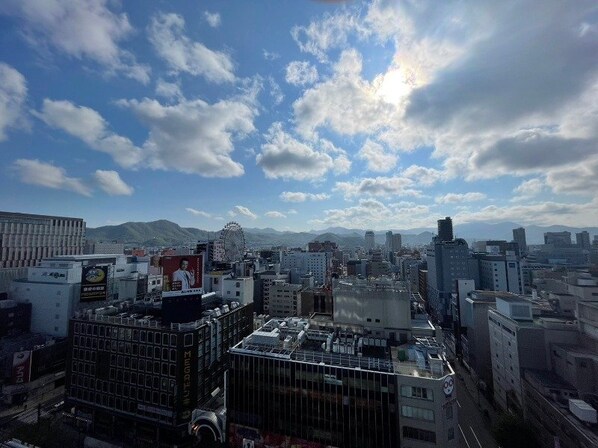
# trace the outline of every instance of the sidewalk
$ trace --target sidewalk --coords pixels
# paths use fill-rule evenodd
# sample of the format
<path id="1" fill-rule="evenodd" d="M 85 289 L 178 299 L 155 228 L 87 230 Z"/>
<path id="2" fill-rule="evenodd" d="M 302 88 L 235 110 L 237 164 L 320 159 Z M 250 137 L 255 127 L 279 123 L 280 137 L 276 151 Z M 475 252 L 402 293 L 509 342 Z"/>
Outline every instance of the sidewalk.
<path id="1" fill-rule="evenodd" d="M 454 364 L 456 368 L 455 370 L 462 376 L 463 380 L 458 379 L 461 386 L 465 386 L 472 400 L 476 403 L 483 414 L 486 410 L 490 419 L 490 425 L 492 426 L 497 421 L 498 415 L 497 411 L 493 408 L 492 404 L 488 401 L 482 392 L 478 390 L 476 384 L 469 371 L 457 361 Z"/>

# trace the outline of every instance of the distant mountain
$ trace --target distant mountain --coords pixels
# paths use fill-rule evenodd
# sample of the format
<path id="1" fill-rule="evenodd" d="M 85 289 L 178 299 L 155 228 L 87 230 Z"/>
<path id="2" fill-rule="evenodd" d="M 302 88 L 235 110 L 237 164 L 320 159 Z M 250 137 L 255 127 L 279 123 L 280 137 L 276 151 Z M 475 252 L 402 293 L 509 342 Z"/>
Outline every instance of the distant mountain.
<path id="1" fill-rule="evenodd" d="M 145 246 L 165 246 L 186 244 L 193 243 L 199 240 L 204 240 L 208 238 L 208 232 L 206 231 L 193 228 L 182 228 L 178 224 L 165 220 L 160 220 L 151 222 L 128 222 L 120 225 L 106 226 L 95 228 L 86 228 L 86 239 L 98 241 L 111 241 L 116 240 L 130 246 L 134 245 Z M 214 233 L 210 232 L 211 238 L 214 238 Z"/>
<path id="2" fill-rule="evenodd" d="M 184 228 L 166 219 L 150 222 L 128 222 L 120 225 L 87 228 L 87 239 L 98 241 L 118 241 L 130 246 L 163 246 L 194 245 L 197 241 L 217 238 L 219 233 L 193 228 Z M 328 240 L 336 242 L 340 248 L 352 248 L 364 245 L 365 230 L 339 227 L 333 227 L 320 231 L 301 232 L 281 231 L 270 228 L 248 228 L 244 229 L 247 248 L 263 248 L 275 246 L 304 247 L 310 242 L 316 240 L 323 241 Z M 455 236 L 469 241 L 495 239 L 512 240 L 512 229 L 521 226 L 513 222 L 493 223 L 471 223 L 456 225 L 454 229 Z M 565 226 L 526 226 L 527 244 L 542 244 L 543 234 L 550 231 L 571 231 L 573 243 L 575 241 L 575 233 L 586 229 L 592 236 L 598 234 L 598 227 L 584 228 L 576 228 Z M 434 229 L 419 228 L 404 230 L 393 230 L 393 233 L 401 233 L 404 246 L 420 246 L 430 243 L 435 233 Z M 386 231 L 375 231 L 377 244 L 384 244 Z"/>

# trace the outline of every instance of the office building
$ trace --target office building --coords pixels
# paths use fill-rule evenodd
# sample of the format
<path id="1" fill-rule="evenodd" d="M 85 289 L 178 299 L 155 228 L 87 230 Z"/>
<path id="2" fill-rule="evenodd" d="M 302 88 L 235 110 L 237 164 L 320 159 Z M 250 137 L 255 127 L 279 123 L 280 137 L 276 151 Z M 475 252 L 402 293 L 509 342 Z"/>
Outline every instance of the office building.
<path id="1" fill-rule="evenodd" d="M 452 294 L 457 292 L 456 289 L 458 279 L 468 279 L 472 278 L 471 274 L 469 250 L 467 242 L 462 239 L 457 239 L 452 241 L 434 241 L 427 251 L 427 262 L 428 266 L 427 287 L 428 285 L 427 297 L 432 316 L 439 322 L 446 326 L 452 324 L 452 315 L 451 306 Z"/>
<path id="2" fill-rule="evenodd" d="M 30 303 L 18 303 L 14 300 L 0 299 L 0 338 L 22 334 L 30 331 L 32 308 Z"/>
<path id="3" fill-rule="evenodd" d="M 543 446 L 559 446 L 563 448 L 588 448 L 598 446 L 598 430 L 596 418 L 598 384 L 595 373 L 598 369 L 598 304 L 594 302 L 578 301 L 576 314 L 578 318 L 579 340 L 577 344 L 556 343 L 551 346 L 551 371 L 526 370 L 522 382 L 524 398 L 524 413 L 526 421 L 532 428 Z"/>
<path id="4" fill-rule="evenodd" d="M 259 278 L 257 283 L 259 287 L 259 291 L 255 294 L 255 298 L 261 297 L 261 304 L 258 304 L 255 311 L 259 314 L 265 313 L 268 314 L 270 309 L 271 295 L 271 290 L 272 286 L 275 281 L 282 281 L 287 282 L 289 281 L 289 277 L 288 273 L 277 273 L 274 271 L 266 271 L 258 274 Z"/>
<path id="5" fill-rule="evenodd" d="M 335 324 L 348 324 L 362 327 L 376 337 L 381 337 L 389 340 L 391 344 L 399 341 L 404 343 L 411 337 L 411 307 L 410 302 L 411 296 L 405 283 L 392 280 L 388 278 L 368 279 L 361 279 L 353 277 L 333 281 L 333 317 Z"/>
<path id="6" fill-rule="evenodd" d="M 374 249 L 376 245 L 375 242 L 375 235 L 373 231 L 368 229 L 365 233 L 365 248 L 366 252 L 370 251 Z"/>
<path id="7" fill-rule="evenodd" d="M 303 315 L 301 308 L 301 293 L 303 286 L 299 284 L 292 284 L 279 280 L 275 280 L 270 287 L 270 292 L 269 307 L 268 311 L 271 316 L 276 317 L 299 316 Z"/>
<path id="8" fill-rule="evenodd" d="M 444 242 L 453 241 L 454 237 L 452 220 L 450 217 L 446 217 L 437 221 L 437 228 L 438 232 L 437 239 L 440 242 Z"/>
<path id="9" fill-rule="evenodd" d="M 234 277 L 230 278 L 222 278 L 222 285 L 221 296 L 226 300 L 232 300 L 237 301 L 242 304 L 253 303 L 254 301 L 254 281 L 253 277 Z"/>
<path id="10" fill-rule="evenodd" d="M 59 255 L 83 254 L 85 234 L 85 222 L 79 218 L 73 218 L 5 212 L 0 212 L 0 292 L 7 292 L 12 280 L 25 276 L 27 267 L 34 266 L 44 258 Z"/>
<path id="11" fill-rule="evenodd" d="M 514 229 L 513 230 L 513 241 L 517 243 L 519 247 L 520 253 L 522 255 L 527 253 L 527 248 L 526 235 L 525 228 L 521 227 L 520 228 Z"/>
<path id="12" fill-rule="evenodd" d="M 12 268 L 34 266 L 44 258 L 59 255 L 74 255 L 81 254 L 83 250 L 85 234 L 85 223 L 83 219 L 18 213 L 0 212 L 0 236 L 2 243 L 0 258 L 0 268 Z"/>
<path id="13" fill-rule="evenodd" d="M 250 446 L 257 448 L 283 443 L 293 446 L 360 448 L 421 447 L 457 447 L 458 423 L 454 372 L 445 359 L 441 345 L 431 339 L 420 339 L 402 347 L 389 347 L 385 339 L 333 328 L 317 328 L 310 320 L 294 319 L 273 319 L 230 350 L 231 364 L 228 379 L 227 398 L 230 447 Z"/>
<path id="14" fill-rule="evenodd" d="M 187 434 L 192 412 L 196 407 L 224 388 L 224 373 L 229 366 L 227 350 L 252 332 L 253 320 L 252 304 L 241 305 L 236 302 L 221 302 L 213 293 L 203 296 L 192 293 L 176 291 L 164 294 L 171 300 L 171 304 L 137 304 L 132 307 L 119 309 L 112 307 L 81 313 L 70 321 L 69 336 L 71 342 L 67 368 L 65 400 L 68 408 L 75 407 L 75 416 L 89 421 L 94 437 L 116 439 L 128 446 L 192 446 L 195 440 Z M 187 323 L 198 316 L 189 310 L 199 311 L 199 318 Z M 164 312 L 169 315 L 169 322 L 164 320 Z M 193 302 L 199 302 L 199 310 Z M 168 312 L 164 306 L 172 306 Z"/>
<path id="15" fill-rule="evenodd" d="M 308 252 L 334 252 L 338 250 L 338 246 L 337 243 L 328 240 L 321 242 L 316 240 L 308 243 Z"/>
<path id="16" fill-rule="evenodd" d="M 548 232 L 544 233 L 544 244 L 551 244 L 555 247 L 567 247 L 571 246 L 571 233 L 567 231 L 560 232 Z"/>
<path id="17" fill-rule="evenodd" d="M 26 277 L 12 281 L 9 292 L 9 298 L 19 303 L 30 303 L 32 307 L 31 316 L 31 331 L 59 337 L 66 337 L 68 333 L 68 323 L 78 306 L 92 307 L 99 306 L 117 298 L 136 300 L 140 291 L 147 291 L 147 279 L 143 276 L 147 274 L 148 261 L 140 261 L 135 257 L 128 258 L 124 255 L 106 254 L 74 255 L 53 257 L 42 260 L 39 265 L 27 268 Z M 96 267 L 101 270 L 105 280 L 92 286 L 83 281 L 83 274 Z M 126 279 L 131 279 L 132 285 L 127 284 Z M 95 290 L 87 291 L 90 287 Z"/>
<path id="18" fill-rule="evenodd" d="M 307 274 L 312 274 L 316 283 L 321 286 L 326 283 L 328 279 L 331 266 L 332 252 L 301 252 L 297 251 L 287 252 L 281 252 L 281 259 L 280 270 L 286 270 L 293 271 L 299 276 Z"/>
<path id="19" fill-rule="evenodd" d="M 591 248 L 590 235 L 587 231 L 581 231 L 583 232 L 576 233 L 576 245 L 581 248 L 586 250 L 590 250 Z"/>
<path id="20" fill-rule="evenodd" d="M 385 251 L 386 253 L 391 252 L 393 252 L 393 232 L 391 231 L 387 231 L 385 237 Z"/>
<path id="21" fill-rule="evenodd" d="M 522 378 L 524 369 L 545 370 L 550 369 L 551 361 L 551 344 L 577 344 L 578 340 L 577 328 L 569 320 L 556 318 L 544 318 L 534 319 L 532 311 L 532 303 L 520 297 L 496 296 L 496 309 L 488 309 L 488 320 L 492 366 L 493 388 L 495 401 L 502 409 L 522 412 Z"/>
<path id="22" fill-rule="evenodd" d="M 309 316 L 313 313 L 332 314 L 333 310 L 333 304 L 332 291 L 330 288 L 318 287 L 313 287 L 309 288 L 304 288 L 301 292 L 301 316 Z"/>
<path id="23" fill-rule="evenodd" d="M 524 290 L 522 269 L 518 257 L 514 255 L 495 255 L 479 254 L 475 256 L 479 264 L 479 288 L 483 290 L 496 291 L 504 291 L 511 292 L 515 294 L 523 294 Z"/>

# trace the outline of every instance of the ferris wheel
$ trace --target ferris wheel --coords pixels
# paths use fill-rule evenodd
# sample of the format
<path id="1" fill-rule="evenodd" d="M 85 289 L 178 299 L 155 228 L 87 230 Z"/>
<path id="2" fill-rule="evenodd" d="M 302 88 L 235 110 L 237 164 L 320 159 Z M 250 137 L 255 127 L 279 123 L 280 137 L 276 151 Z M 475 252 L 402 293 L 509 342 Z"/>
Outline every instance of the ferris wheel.
<path id="1" fill-rule="evenodd" d="M 228 222 L 220 232 L 220 240 L 224 253 L 223 261 L 228 262 L 241 261 L 245 252 L 245 240 L 243 231 L 240 225 L 235 222 Z"/>

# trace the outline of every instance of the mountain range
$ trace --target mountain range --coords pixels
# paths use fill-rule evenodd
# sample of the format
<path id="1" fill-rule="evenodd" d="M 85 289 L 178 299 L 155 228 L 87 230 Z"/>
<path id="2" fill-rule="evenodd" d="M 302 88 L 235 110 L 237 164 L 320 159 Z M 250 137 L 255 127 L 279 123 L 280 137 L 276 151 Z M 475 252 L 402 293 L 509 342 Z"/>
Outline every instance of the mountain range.
<path id="1" fill-rule="evenodd" d="M 186 228 L 167 220 L 160 220 L 151 222 L 129 222 L 121 224 L 87 229 L 87 239 L 97 241 L 116 241 L 125 243 L 128 247 L 141 246 L 158 247 L 184 245 L 192 246 L 198 241 L 213 240 L 219 237 L 219 233 L 190 227 Z M 309 242 L 316 240 L 323 241 L 328 240 L 336 242 L 340 248 L 351 248 L 364 245 L 364 229 L 351 229 L 340 227 L 331 227 L 326 229 L 303 232 L 279 231 L 272 228 L 243 228 L 247 248 L 268 248 L 273 246 L 304 247 Z M 521 226 L 512 222 L 492 223 L 468 223 L 454 226 L 455 237 L 463 238 L 469 241 L 494 239 L 512 241 L 512 229 Z M 526 226 L 527 244 L 542 244 L 544 232 L 570 231 L 575 241 L 575 233 L 586 229 L 592 236 L 598 234 L 598 227 L 584 228 L 576 228 L 564 226 Z M 429 243 L 437 230 L 433 228 L 418 228 L 416 229 L 392 229 L 393 233 L 401 233 L 404 246 L 421 246 Z M 375 231 L 376 243 L 383 244 L 385 240 L 385 231 Z"/>

